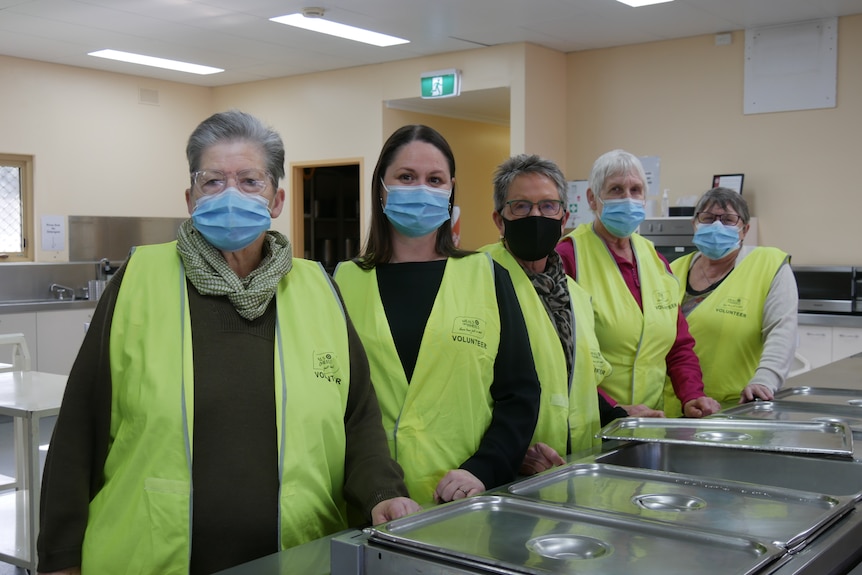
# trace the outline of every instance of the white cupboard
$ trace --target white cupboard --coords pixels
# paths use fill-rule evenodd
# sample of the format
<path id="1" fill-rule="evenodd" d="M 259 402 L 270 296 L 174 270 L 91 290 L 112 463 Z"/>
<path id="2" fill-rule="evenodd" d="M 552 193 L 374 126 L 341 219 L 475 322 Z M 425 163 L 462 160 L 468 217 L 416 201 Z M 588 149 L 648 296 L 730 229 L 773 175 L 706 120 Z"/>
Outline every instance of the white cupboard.
<path id="1" fill-rule="evenodd" d="M 832 361 L 836 361 L 858 353 L 862 352 L 862 328 L 832 327 Z"/>
<path id="2" fill-rule="evenodd" d="M 862 327 L 852 327 L 821 325 L 806 325 L 798 325 L 798 342 L 797 355 L 802 356 L 810 362 L 812 369 L 862 352 Z"/>
<path id="3" fill-rule="evenodd" d="M 37 333 L 36 312 L 23 312 L 19 313 L 0 314 L 0 334 L 20 333 L 24 334 L 31 359 L 31 369 L 37 370 L 38 366 Z M 0 349 L 0 363 L 12 363 L 12 346 L 2 346 Z"/>
<path id="4" fill-rule="evenodd" d="M 825 365 L 832 362 L 832 326 L 810 325 L 802 325 L 798 327 L 798 343 L 797 354 L 807 359 L 810 364 L 812 369 Z"/>
<path id="5" fill-rule="evenodd" d="M 39 356 L 39 372 L 68 375 L 77 355 L 85 334 L 85 324 L 91 321 L 94 309 L 74 309 L 72 310 L 43 311 L 37 312 L 37 345 Z"/>
<path id="6" fill-rule="evenodd" d="M 70 309 L 0 314 L 0 334 L 13 333 L 24 333 L 31 359 L 31 370 L 62 375 L 68 375 L 79 350 L 85 334 L 85 324 L 90 322 L 95 308 Z M 10 363 L 12 349 L 0 347 L 0 363 Z"/>

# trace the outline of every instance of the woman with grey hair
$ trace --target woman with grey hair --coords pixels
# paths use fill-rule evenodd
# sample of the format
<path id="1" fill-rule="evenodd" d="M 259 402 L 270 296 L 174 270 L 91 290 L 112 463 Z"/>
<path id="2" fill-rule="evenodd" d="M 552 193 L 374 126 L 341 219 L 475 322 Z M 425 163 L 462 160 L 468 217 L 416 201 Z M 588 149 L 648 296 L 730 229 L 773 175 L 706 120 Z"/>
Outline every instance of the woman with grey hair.
<path id="1" fill-rule="evenodd" d="M 704 417 L 719 410 L 719 403 L 705 394 L 700 366 L 694 351 L 694 342 L 677 302 L 678 282 L 671 272 L 667 261 L 656 252 L 654 245 L 635 232 L 645 216 L 646 177 L 640 159 L 625 150 L 614 150 L 601 155 L 593 164 L 587 196 L 596 221 L 578 226 L 557 245 L 566 272 L 591 295 L 596 319 L 596 331 L 603 353 L 613 367 L 613 372 L 601 382 L 601 387 L 614 401 L 624 405 L 644 404 L 653 409 L 663 410 L 663 392 L 667 375 L 687 417 Z"/>
<path id="2" fill-rule="evenodd" d="M 706 392 L 719 401 L 723 408 L 756 400 L 772 400 L 775 392 L 782 386 L 791 367 L 796 347 L 798 293 L 788 254 L 774 247 L 754 247 L 742 245 L 750 227 L 750 212 L 742 195 L 728 188 L 716 187 L 706 192 L 697 203 L 693 220 L 695 231 L 693 241 L 698 251 L 673 261 L 670 267 L 680 280 L 680 305 L 696 342 L 694 349 L 700 360 Z M 665 390 L 665 410 L 672 414 L 680 412 L 671 390 Z"/>
<path id="3" fill-rule="evenodd" d="M 565 274 L 560 257 L 554 250 L 567 221 L 567 184 L 561 169 L 553 162 L 535 155 L 521 154 L 508 159 L 497 168 L 494 177 L 494 210 L 492 217 L 500 233 L 500 241 L 480 248 L 509 271 L 526 321 L 532 351 L 542 391 L 538 420 L 531 445 L 521 467 L 521 474 L 533 474 L 564 463 L 566 454 L 586 452 L 599 446 L 597 435 L 601 425 L 628 414 L 624 409 L 610 405 L 597 391 L 598 383 L 612 370 L 601 351 L 595 332 L 595 324 L 589 295 Z M 645 410 L 639 415 L 662 415 L 659 411 Z"/>
<path id="4" fill-rule="evenodd" d="M 400 467 L 390 457 L 365 354 L 333 283 L 318 263 L 293 258 L 288 238 L 268 228 L 284 207 L 285 193 L 277 184 L 284 173 L 284 147 L 278 134 L 247 113 L 232 111 L 213 115 L 197 126 L 186 147 L 191 177 L 185 196 L 191 219 L 181 224 L 176 242 L 137 247 L 104 290 L 70 375 L 43 474 L 38 570 L 43 573 L 117 573 L 129 564 L 139 573 L 212 573 L 345 529 L 349 510 L 376 524 L 420 509 L 408 496 Z"/>

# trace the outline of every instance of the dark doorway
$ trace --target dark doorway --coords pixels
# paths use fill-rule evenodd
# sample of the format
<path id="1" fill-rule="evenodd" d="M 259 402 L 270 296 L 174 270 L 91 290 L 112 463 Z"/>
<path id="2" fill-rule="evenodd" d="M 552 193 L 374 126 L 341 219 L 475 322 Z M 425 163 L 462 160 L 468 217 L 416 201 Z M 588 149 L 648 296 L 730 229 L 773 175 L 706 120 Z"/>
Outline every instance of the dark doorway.
<path id="1" fill-rule="evenodd" d="M 358 254 L 360 237 L 360 170 L 358 164 L 302 167 L 303 258 L 320 261 L 331 274 L 338 262 L 353 258 Z"/>

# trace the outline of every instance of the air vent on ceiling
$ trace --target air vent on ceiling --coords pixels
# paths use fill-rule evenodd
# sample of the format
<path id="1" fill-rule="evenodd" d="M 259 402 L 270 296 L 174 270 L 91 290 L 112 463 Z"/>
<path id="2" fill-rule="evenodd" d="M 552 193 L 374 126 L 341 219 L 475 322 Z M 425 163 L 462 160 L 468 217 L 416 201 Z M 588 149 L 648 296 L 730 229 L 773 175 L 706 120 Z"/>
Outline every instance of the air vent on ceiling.
<path id="1" fill-rule="evenodd" d="M 159 105 L 159 94 L 158 90 L 152 89 L 141 88 L 139 91 L 139 103 L 143 104 L 154 105 Z"/>

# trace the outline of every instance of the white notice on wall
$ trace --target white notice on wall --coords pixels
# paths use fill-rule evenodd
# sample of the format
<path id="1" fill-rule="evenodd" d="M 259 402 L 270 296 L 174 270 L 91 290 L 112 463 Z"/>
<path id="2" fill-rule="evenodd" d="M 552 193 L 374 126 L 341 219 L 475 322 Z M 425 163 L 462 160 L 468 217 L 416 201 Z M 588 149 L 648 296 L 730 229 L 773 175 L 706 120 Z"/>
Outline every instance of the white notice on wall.
<path id="1" fill-rule="evenodd" d="M 566 229 L 575 229 L 579 224 L 592 222 L 594 217 L 586 197 L 586 191 L 589 186 L 589 182 L 585 180 L 568 181 L 568 200 L 567 209 L 569 216 L 565 226 Z"/>
<path id="2" fill-rule="evenodd" d="M 660 157 L 656 156 L 644 156 L 639 158 L 644 169 L 647 180 L 647 186 L 646 195 L 658 197 L 661 193 L 660 186 Z"/>
<path id="3" fill-rule="evenodd" d="M 63 251 L 65 248 L 65 218 L 62 216 L 42 216 L 41 221 L 42 234 L 41 232 L 42 250 L 47 251 Z"/>

